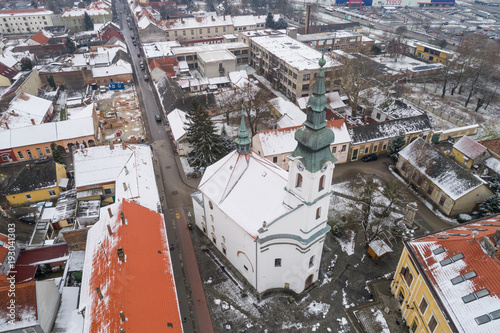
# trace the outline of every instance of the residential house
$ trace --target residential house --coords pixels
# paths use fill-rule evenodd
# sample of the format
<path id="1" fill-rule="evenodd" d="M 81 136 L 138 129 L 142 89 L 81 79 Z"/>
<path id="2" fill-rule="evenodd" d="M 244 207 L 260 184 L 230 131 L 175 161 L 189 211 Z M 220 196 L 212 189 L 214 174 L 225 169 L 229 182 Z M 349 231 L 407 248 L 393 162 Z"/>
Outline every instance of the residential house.
<path id="1" fill-rule="evenodd" d="M 293 101 L 301 97 L 309 96 L 312 91 L 312 85 L 319 67 L 318 60 L 322 58 L 321 52 L 311 48 L 288 36 L 284 35 L 272 35 L 268 36 L 263 36 L 249 37 L 251 54 L 250 63 L 259 75 L 267 76 L 273 84 L 273 87 L 281 92 Z M 324 69 L 326 93 L 340 89 L 340 75 L 341 63 L 325 55 L 324 59 L 325 63 Z"/>
<path id="2" fill-rule="evenodd" d="M 175 56 L 174 52 L 172 50 L 173 47 L 180 47 L 181 45 L 176 41 L 162 41 L 164 42 L 157 41 L 159 42 L 146 43 L 142 43 L 142 49 L 147 60 L 150 61 L 154 59 L 160 59 L 169 58 Z"/>
<path id="3" fill-rule="evenodd" d="M 328 185 L 332 181 L 335 159 L 329 147 L 334 138 L 333 132 L 326 127 L 325 116 L 327 105 L 324 96 L 324 61 L 320 61 L 320 68 L 313 91 L 305 125 L 297 130 L 295 135 L 297 146 L 290 156 L 289 173 L 260 156 L 251 149 L 251 139 L 245 125 L 243 114 L 236 141 L 237 149 L 206 168 L 196 193 L 192 194 L 196 226 L 212 241 L 212 246 L 218 250 L 258 293 L 276 290 L 284 290 L 295 293 L 301 293 L 309 288 L 318 278 L 325 237 L 330 229 L 327 216 L 331 190 Z"/>
<path id="4" fill-rule="evenodd" d="M 404 135 L 406 144 L 407 144 L 419 137 L 423 137 L 425 140 L 429 140 L 432 132 L 432 126 L 428 116 L 424 114 L 420 116 L 391 120 L 381 123 L 377 123 L 350 128 L 351 144 L 349 154 L 349 161 L 356 161 L 365 155 L 374 153 L 379 154 L 384 154 L 388 152 L 388 147 L 391 141 L 400 135 Z"/>
<path id="5" fill-rule="evenodd" d="M 339 114 L 344 114 L 348 103 L 348 99 L 347 96 L 340 96 L 339 91 L 333 91 L 325 94 L 327 101 L 329 105 L 329 109 L 327 112 L 327 119 L 331 119 L 333 111 Z M 305 111 L 307 107 L 307 103 L 309 99 L 309 96 L 305 96 L 297 99 L 297 105 L 301 110 Z"/>
<path id="6" fill-rule="evenodd" d="M 148 145 L 123 144 L 115 146 L 113 145 L 76 149 L 73 154 L 74 166 L 74 180 L 78 200 L 100 200 L 103 206 L 121 201 L 123 198 L 133 200 L 152 210 L 160 210 L 159 198 L 155 184 L 155 177 L 152 165 L 152 152 Z"/>
<path id="7" fill-rule="evenodd" d="M 419 138 L 399 152 L 399 158 L 396 167 L 405 180 L 411 184 L 436 207 L 447 216 L 456 216 L 460 214 L 468 214 L 475 210 L 482 201 L 493 194 L 486 185 L 486 182 L 466 169 L 462 165 L 446 156 L 436 148 L 425 142 L 422 138 Z"/>
<path id="8" fill-rule="evenodd" d="M 131 200 L 122 199 L 113 205 L 101 208 L 100 220 L 88 230 L 79 307 L 79 311 L 84 313 L 84 323 L 83 332 L 99 332 L 105 327 L 107 331 L 119 332 L 125 326 L 128 332 L 183 332 L 174 276 L 163 215 Z M 125 272 L 128 277 L 143 277 L 126 279 L 126 288 L 116 287 L 123 286 Z M 149 287 L 144 287 L 145 279 L 151 282 Z M 156 190 L 153 177 L 152 183 Z"/>
<path id="9" fill-rule="evenodd" d="M 444 50 L 438 47 L 425 43 L 418 41 L 414 41 L 413 43 L 416 47 L 415 52 L 415 56 L 422 58 L 431 62 L 435 62 L 442 63 L 446 64 L 449 60 L 453 58 L 454 54 L 453 52 Z"/>
<path id="10" fill-rule="evenodd" d="M 296 132 L 302 125 L 285 128 L 281 128 L 263 131 L 258 132 L 252 139 L 253 150 L 260 156 L 276 164 L 285 170 L 289 170 L 289 157 L 291 153 L 296 147 L 297 143 L 294 138 Z M 343 119 L 336 119 L 338 120 L 326 121 L 327 127 L 333 131 L 335 138 L 330 147 L 333 155 L 336 159 L 336 164 L 342 163 L 346 163 L 350 142 L 349 134 Z"/>
<path id="11" fill-rule="evenodd" d="M 222 42 L 222 35 L 226 34 L 230 34 L 234 32 L 234 27 L 230 16 L 205 16 L 207 17 L 186 18 L 157 21 L 154 23 L 163 30 L 165 40 L 171 41 L 175 40 L 180 42 L 181 44 L 210 43 L 210 44 Z"/>
<path id="12" fill-rule="evenodd" d="M 51 101 L 38 97 L 22 92 L 20 92 L 11 102 L 9 107 L 0 118 L 0 129 L 3 130 L 36 125 L 48 122 L 53 115 L 54 111 L 53 105 Z"/>
<path id="13" fill-rule="evenodd" d="M 0 318 L 2 318 L 0 325 L 0 332 L 31 332 L 50 333 L 54 324 L 57 313 L 59 308 L 61 296 L 53 280 L 46 280 L 42 281 L 33 281 L 16 285 L 14 296 L 9 286 L 0 288 L 0 298 L 5 306 L 0 309 Z M 8 304 L 13 304 L 14 310 L 10 311 Z M 12 313 L 13 317 L 9 317 Z"/>
<path id="14" fill-rule="evenodd" d="M 380 103 L 374 106 L 370 116 L 378 122 L 384 122 L 388 120 L 407 118 L 419 116 L 425 114 L 424 110 L 421 109 L 415 105 L 401 98 L 393 98 L 387 97 Z"/>
<path id="15" fill-rule="evenodd" d="M 493 156 L 487 159 L 486 159 L 484 163 L 487 170 L 487 175 L 495 177 L 500 180 L 500 139 L 494 139 L 492 140 L 485 140 L 478 142 L 488 148 L 488 150 Z"/>
<path id="16" fill-rule="evenodd" d="M 112 21 L 112 13 L 110 5 L 109 5 L 103 1 L 99 1 L 97 2 L 93 2 L 89 5 L 84 8 L 70 8 L 65 10 L 60 16 L 61 24 L 73 32 L 78 32 L 86 30 L 85 27 L 84 17 L 86 12 L 90 16 L 94 24 L 103 24 L 107 22 Z"/>
<path id="17" fill-rule="evenodd" d="M 149 69 L 151 76 L 152 80 L 156 83 L 165 76 L 172 78 L 176 78 L 178 71 L 180 75 L 180 71 L 178 67 L 178 62 L 176 57 L 170 57 L 172 58 L 160 59 L 153 59 L 149 64 Z"/>
<path id="18" fill-rule="evenodd" d="M 500 284 L 497 278 L 500 274 L 499 253 L 498 248 L 500 244 L 500 216 L 495 216 L 478 220 L 439 232 L 404 241 L 404 247 L 391 284 L 391 291 L 399 302 L 402 316 L 412 332 L 473 332 L 482 333 L 498 331 L 500 316 L 500 301 L 497 295 L 500 293 Z"/>
<path id="19" fill-rule="evenodd" d="M 277 124 L 277 128 L 287 128 L 295 126 L 301 126 L 305 122 L 306 118 L 306 113 L 301 110 L 298 106 L 287 100 L 281 97 L 277 97 L 268 101 L 272 111 L 278 118 Z"/>
<path id="20" fill-rule="evenodd" d="M 37 33 L 26 40 L 25 43 L 28 45 L 36 45 L 41 46 L 45 45 L 53 38 L 53 34 L 43 29 L 37 32 Z"/>
<path id="21" fill-rule="evenodd" d="M 92 82 L 87 83 L 95 83 L 99 86 L 102 85 L 106 85 L 113 82 L 132 82 L 133 78 L 133 72 L 131 64 L 123 60 L 118 60 L 117 62 L 108 66 L 98 67 L 92 68 L 92 75 L 93 77 Z"/>
<path id="22" fill-rule="evenodd" d="M 107 43 L 113 38 L 115 38 L 122 41 L 125 41 L 120 28 L 116 23 L 110 21 L 106 23 L 99 29 L 99 35 L 101 40 Z"/>
<path id="23" fill-rule="evenodd" d="M 167 115 L 167 119 L 170 127 L 170 133 L 176 150 L 179 155 L 184 156 L 188 155 L 192 151 L 192 147 L 187 140 L 186 131 L 186 124 L 187 120 L 186 116 L 186 112 L 180 110 L 176 108 Z"/>
<path id="24" fill-rule="evenodd" d="M 54 21 L 57 17 L 52 11 L 41 8 L 32 8 L 30 9 L 25 9 L 3 10 L 0 11 L 0 33 L 5 35 L 12 34 L 26 34 L 33 33 L 41 29 L 54 26 Z"/>
<path id="25" fill-rule="evenodd" d="M 492 155 L 485 146 L 472 139 L 467 136 L 463 136 L 462 138 L 453 145 L 451 152 L 452 157 L 459 163 L 470 169 L 475 165 L 477 165 L 483 162 L 487 159 L 492 156 Z"/>
<path id="26" fill-rule="evenodd" d="M 0 64 L 0 87 L 7 87 L 12 85 L 14 77 L 18 76 L 18 71 L 12 68 L 8 67 L 1 63 Z"/>
<path id="27" fill-rule="evenodd" d="M 10 205 L 14 205 L 35 202 L 57 198 L 61 190 L 61 179 L 67 177 L 65 167 L 62 165 L 53 161 L 44 161 L 41 163 L 33 163 L 27 164 L 4 192 L 4 194 Z"/>
<path id="28" fill-rule="evenodd" d="M 249 48 L 246 44 L 242 43 L 224 43 L 222 44 L 200 45 L 195 46 L 179 47 L 174 47 L 171 49 L 174 54 L 177 58 L 179 62 L 186 61 L 190 69 L 198 69 L 199 66 L 198 57 L 200 53 L 209 52 L 217 52 L 226 50 L 233 54 L 236 58 L 236 64 L 238 65 L 247 64 L 249 60 Z"/>

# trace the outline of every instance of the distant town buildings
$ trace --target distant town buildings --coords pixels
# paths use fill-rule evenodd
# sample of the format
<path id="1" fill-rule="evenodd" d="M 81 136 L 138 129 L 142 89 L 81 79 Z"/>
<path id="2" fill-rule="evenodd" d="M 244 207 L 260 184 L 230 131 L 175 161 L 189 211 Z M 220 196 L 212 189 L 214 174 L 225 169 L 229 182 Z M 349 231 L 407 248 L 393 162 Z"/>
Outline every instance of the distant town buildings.
<path id="1" fill-rule="evenodd" d="M 44 28 L 55 26 L 54 21 L 58 21 L 58 17 L 51 11 L 39 8 L 35 8 L 33 9 L 26 9 L 4 10 L 0 10 L 0 33 L 5 34 L 18 34 L 35 33 Z"/>

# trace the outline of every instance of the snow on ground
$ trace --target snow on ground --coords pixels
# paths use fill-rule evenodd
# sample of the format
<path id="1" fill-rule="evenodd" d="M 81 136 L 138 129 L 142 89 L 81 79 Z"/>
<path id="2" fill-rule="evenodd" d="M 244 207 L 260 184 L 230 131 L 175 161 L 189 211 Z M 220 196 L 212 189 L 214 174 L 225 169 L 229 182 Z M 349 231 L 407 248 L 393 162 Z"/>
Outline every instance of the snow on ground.
<path id="1" fill-rule="evenodd" d="M 347 230 L 343 238 L 336 238 L 339 243 L 341 247 L 343 252 L 344 252 L 349 256 L 354 254 L 355 242 L 355 232 L 351 230 Z"/>
<path id="2" fill-rule="evenodd" d="M 380 309 L 376 308 L 370 308 L 368 312 L 368 309 L 358 310 L 354 311 L 355 315 L 364 329 L 365 333 L 390 333 L 390 330 L 386 321 Z"/>
<path id="3" fill-rule="evenodd" d="M 312 301 L 307 308 L 308 313 L 312 315 L 321 316 L 323 317 L 321 318 L 325 318 L 329 310 L 330 306 L 330 304 L 320 302 Z"/>
<path id="4" fill-rule="evenodd" d="M 183 156 L 180 157 L 181 164 L 183 168 L 185 174 L 187 175 L 187 174 L 195 171 L 194 168 L 193 168 L 189 165 L 187 157 Z"/>

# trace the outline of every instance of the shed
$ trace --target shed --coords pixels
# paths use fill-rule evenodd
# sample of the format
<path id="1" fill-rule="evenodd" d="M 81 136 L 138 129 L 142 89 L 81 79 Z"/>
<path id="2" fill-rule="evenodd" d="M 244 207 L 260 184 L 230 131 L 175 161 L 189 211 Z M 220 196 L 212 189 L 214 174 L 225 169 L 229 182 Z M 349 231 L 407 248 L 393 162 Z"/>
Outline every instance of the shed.
<path id="1" fill-rule="evenodd" d="M 382 257 L 393 251 L 383 240 L 375 240 L 369 243 L 368 253 L 373 259 L 377 259 Z"/>

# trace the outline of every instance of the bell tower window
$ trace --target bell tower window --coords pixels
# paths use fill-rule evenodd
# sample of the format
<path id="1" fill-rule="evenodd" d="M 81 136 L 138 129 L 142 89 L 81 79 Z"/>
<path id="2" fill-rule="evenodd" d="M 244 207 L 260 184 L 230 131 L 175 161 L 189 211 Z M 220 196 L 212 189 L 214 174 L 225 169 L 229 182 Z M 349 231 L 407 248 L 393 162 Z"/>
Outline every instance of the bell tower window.
<path id="1" fill-rule="evenodd" d="M 321 177 L 319 181 L 319 184 L 318 191 L 322 191 L 324 188 L 325 179 L 325 175 L 321 176 Z"/>
<path id="2" fill-rule="evenodd" d="M 302 186 L 303 178 L 301 174 L 297 174 L 296 187 L 297 188 L 302 188 Z"/>

